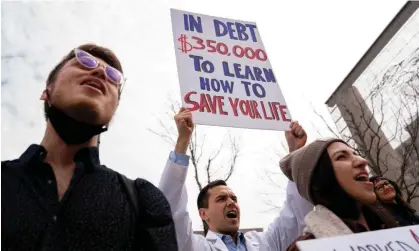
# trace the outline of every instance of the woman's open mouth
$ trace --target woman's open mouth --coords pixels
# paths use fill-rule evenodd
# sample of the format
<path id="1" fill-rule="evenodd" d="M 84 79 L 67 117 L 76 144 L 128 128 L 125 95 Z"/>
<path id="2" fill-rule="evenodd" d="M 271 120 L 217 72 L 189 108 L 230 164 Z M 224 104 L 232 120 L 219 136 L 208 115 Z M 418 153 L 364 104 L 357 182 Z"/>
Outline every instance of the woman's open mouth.
<path id="1" fill-rule="evenodd" d="M 360 182 L 367 186 L 367 187 L 372 188 L 374 187 L 373 183 L 369 181 L 368 174 L 366 172 L 362 172 L 360 173 L 356 176 L 354 178 L 355 181 Z"/>

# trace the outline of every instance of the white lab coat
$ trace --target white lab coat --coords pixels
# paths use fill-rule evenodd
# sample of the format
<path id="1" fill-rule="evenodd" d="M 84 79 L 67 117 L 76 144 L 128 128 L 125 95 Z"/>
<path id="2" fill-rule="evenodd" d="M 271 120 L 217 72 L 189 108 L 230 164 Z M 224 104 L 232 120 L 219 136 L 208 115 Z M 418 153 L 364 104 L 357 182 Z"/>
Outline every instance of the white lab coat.
<path id="1" fill-rule="evenodd" d="M 193 234 L 192 223 L 187 208 L 188 199 L 185 184 L 188 168 L 184 166 L 174 163 L 168 160 L 160 181 L 159 188 L 167 198 L 171 207 L 174 220 L 179 251 L 228 251 L 227 247 L 219 237 L 210 230 L 206 236 Z M 302 233 L 305 226 L 304 218 L 307 213 L 313 209 L 313 206 L 299 195 L 296 186 L 293 182 L 289 182 L 286 191 L 286 200 L 279 215 L 264 233 L 260 233 L 255 231 L 247 232 L 245 235 L 246 246 L 248 251 L 285 251 L 290 244 Z"/>

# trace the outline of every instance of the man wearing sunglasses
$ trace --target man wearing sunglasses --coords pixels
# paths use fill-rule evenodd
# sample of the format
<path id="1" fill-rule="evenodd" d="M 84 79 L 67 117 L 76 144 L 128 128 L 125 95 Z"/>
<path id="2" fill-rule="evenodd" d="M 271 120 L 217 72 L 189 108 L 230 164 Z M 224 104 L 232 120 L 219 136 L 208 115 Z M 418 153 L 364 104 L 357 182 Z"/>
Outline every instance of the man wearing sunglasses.
<path id="1" fill-rule="evenodd" d="M 177 250 L 175 231 L 169 204 L 163 194 L 152 184 L 142 179 L 130 180 L 118 173 L 100 164 L 98 146 L 98 135 L 106 131 L 118 105 L 124 80 L 120 61 L 111 50 L 92 44 L 85 44 L 71 51 L 49 74 L 46 87 L 41 96 L 43 101 L 46 120 L 46 131 L 40 145 L 32 144 L 18 159 L 10 161 L 2 161 L 2 250 L 156 250 L 173 251 Z"/>

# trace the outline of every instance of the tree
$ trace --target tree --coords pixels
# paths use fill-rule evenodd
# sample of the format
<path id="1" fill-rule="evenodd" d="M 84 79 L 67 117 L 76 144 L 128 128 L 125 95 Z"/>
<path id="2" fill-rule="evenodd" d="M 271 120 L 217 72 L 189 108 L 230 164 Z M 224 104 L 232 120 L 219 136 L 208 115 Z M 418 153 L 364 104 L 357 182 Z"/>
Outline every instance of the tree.
<path id="1" fill-rule="evenodd" d="M 217 149 L 218 150 L 212 151 L 205 146 L 206 138 L 206 133 L 200 130 L 199 126 L 196 126 L 194 131 L 188 148 L 188 152 L 194 171 L 194 176 L 198 189 L 201 190 L 205 185 L 214 180 L 219 179 L 226 181 L 230 179 L 233 174 L 240 152 L 239 141 L 229 133 L 227 134 L 228 142 L 228 147 L 225 146 L 223 141 Z M 180 108 L 180 104 L 172 99 L 169 99 L 169 111 L 167 114 L 170 119 L 168 124 L 163 118 L 158 118 L 160 127 L 159 130 L 148 129 L 153 133 L 161 138 L 165 141 L 173 146 L 176 144 L 177 132 L 173 118 Z M 221 154 L 223 151 L 229 156 L 229 160 L 224 164 L 216 164 L 217 160 L 221 161 Z M 219 174 L 221 170 L 225 170 L 221 175 Z"/>

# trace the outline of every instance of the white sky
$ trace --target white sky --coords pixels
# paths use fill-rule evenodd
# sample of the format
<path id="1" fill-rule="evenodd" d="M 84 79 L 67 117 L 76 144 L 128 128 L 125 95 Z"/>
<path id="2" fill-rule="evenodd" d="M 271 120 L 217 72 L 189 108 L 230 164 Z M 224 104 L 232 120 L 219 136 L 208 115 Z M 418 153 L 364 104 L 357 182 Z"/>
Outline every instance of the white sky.
<path id="1" fill-rule="evenodd" d="M 121 60 L 128 82 L 112 126 L 102 137 L 101 159 L 104 164 L 133 178 L 138 177 L 146 178 L 157 185 L 171 146 L 150 132 L 149 128 L 160 130 L 156 117 L 160 117 L 169 123 L 174 123 L 164 114 L 168 109 L 167 99 L 169 94 L 179 100 L 179 91 L 170 17 L 170 8 L 222 17 L 256 22 L 269 57 L 293 118 L 299 120 L 309 133 L 309 139 L 317 138 L 315 124 L 321 132 L 326 131 L 310 107 L 311 103 L 325 115 L 329 116 L 324 106 L 326 100 L 399 10 L 406 1 L 271 1 L 223 0 L 201 1 L 185 0 L 132 1 L 47 2 L 32 1 L 18 2 L 1 2 L 1 47 L 2 51 L 1 70 L 1 120 L 1 160 L 16 158 L 32 143 L 39 143 L 43 136 L 45 125 L 42 112 L 42 104 L 39 100 L 48 73 L 69 50 L 84 42 L 93 42 L 113 49 Z M 282 206 L 284 190 L 271 185 L 266 179 L 265 172 L 279 172 L 277 151 L 281 148 L 283 137 L 281 132 L 205 127 L 199 126 L 209 139 L 206 145 L 210 154 L 218 147 L 227 131 L 241 138 L 242 155 L 237 163 L 236 170 L 229 184 L 238 196 L 242 212 L 241 228 L 260 227 L 266 228 L 279 211 L 267 211 L 266 198 L 260 194 L 270 193 L 269 199 Z M 187 183 L 189 194 L 189 209 L 193 219 L 194 229 L 201 229 L 201 224 L 196 207 L 197 190 L 191 168 Z M 280 186 L 284 184 L 285 178 L 281 175 L 273 177 Z"/>

